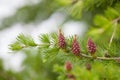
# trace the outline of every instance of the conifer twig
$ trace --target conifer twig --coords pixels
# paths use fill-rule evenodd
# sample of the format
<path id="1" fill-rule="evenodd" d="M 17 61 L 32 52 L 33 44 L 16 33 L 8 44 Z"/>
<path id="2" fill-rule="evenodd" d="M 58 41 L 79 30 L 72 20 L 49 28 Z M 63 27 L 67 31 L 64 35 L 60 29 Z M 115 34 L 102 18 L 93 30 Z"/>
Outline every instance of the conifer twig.
<path id="1" fill-rule="evenodd" d="M 36 47 L 48 45 L 52 45 L 52 42 L 51 44 L 47 43 L 43 44 L 35 44 L 37 45 L 33 47 Z M 24 46 L 20 46 L 23 48 L 27 48 L 31 46 L 22 45 Z"/>
<path id="2" fill-rule="evenodd" d="M 82 57 L 90 59 L 105 60 L 120 60 L 120 57 L 99 57 L 93 58 L 93 56 L 87 55 L 82 52 L 81 54 L 80 52 L 80 58 L 82 55 Z M 36 47 L 46 45 L 51 45 L 49 44 L 37 44 Z M 22 46 L 22 48 L 26 48 L 30 46 Z"/>
<path id="3" fill-rule="evenodd" d="M 110 58 L 106 57 L 96 57 L 96 59 L 101 60 L 119 60 L 120 58 L 120 57 L 108 57 Z M 81 56 L 86 58 L 95 59 L 93 57 L 85 54 L 81 53 Z"/>
<path id="4" fill-rule="evenodd" d="M 82 57 L 86 58 L 91 59 L 104 60 L 120 60 L 120 57 L 98 57 L 94 58 L 93 56 L 87 55 L 83 53 L 80 53 L 80 57 Z M 49 44 L 37 44 L 36 47 L 47 45 L 51 45 Z M 22 48 L 26 48 L 30 46 L 22 46 Z"/>

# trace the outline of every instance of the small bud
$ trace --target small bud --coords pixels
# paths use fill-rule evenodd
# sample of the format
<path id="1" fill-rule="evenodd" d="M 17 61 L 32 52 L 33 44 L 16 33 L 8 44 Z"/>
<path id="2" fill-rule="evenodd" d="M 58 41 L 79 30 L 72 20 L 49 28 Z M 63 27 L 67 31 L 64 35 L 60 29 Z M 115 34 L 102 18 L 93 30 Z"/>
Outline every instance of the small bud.
<path id="1" fill-rule="evenodd" d="M 66 46 L 65 38 L 62 33 L 60 28 L 59 31 L 58 40 L 58 44 L 59 48 L 60 48 L 64 49 Z"/>
<path id="2" fill-rule="evenodd" d="M 106 53 L 105 53 L 104 57 L 110 57 L 110 55 Z"/>
<path id="3" fill-rule="evenodd" d="M 80 53 L 80 47 L 78 42 L 76 38 L 76 34 L 75 36 L 72 44 L 72 53 L 75 55 L 79 55 Z"/>
<path id="4" fill-rule="evenodd" d="M 75 76 L 72 74 L 67 74 L 67 76 L 68 80 L 76 80 Z"/>
<path id="5" fill-rule="evenodd" d="M 91 69 L 91 64 L 88 63 L 84 66 L 86 66 L 86 69 L 90 71 Z"/>
<path id="6" fill-rule="evenodd" d="M 65 64 L 65 68 L 67 71 L 71 71 L 72 69 L 72 64 L 71 63 L 67 61 Z"/>
<path id="7" fill-rule="evenodd" d="M 94 54 L 96 51 L 96 46 L 94 42 L 89 38 L 87 42 L 87 44 L 88 52 L 92 54 L 90 55 L 94 55 Z"/>
<path id="8" fill-rule="evenodd" d="M 110 57 L 109 53 L 107 52 L 109 51 L 105 51 L 104 56 L 105 57 Z"/>

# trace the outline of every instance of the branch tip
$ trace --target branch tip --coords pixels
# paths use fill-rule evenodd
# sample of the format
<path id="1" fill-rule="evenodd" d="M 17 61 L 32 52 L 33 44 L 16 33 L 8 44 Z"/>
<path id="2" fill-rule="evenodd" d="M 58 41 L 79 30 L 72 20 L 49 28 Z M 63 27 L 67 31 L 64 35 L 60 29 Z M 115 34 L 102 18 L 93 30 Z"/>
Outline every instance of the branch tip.
<path id="1" fill-rule="evenodd" d="M 59 35 L 62 31 L 60 27 L 58 33 L 59 31 Z"/>
<path id="2" fill-rule="evenodd" d="M 75 33 L 74 38 L 75 41 L 77 37 L 77 36 Z"/>

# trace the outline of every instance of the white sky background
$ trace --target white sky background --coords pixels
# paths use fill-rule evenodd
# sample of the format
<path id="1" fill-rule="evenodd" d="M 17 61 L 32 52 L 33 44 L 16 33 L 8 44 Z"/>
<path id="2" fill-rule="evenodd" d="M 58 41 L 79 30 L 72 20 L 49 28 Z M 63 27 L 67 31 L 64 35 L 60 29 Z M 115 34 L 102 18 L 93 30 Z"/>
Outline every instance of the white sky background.
<path id="1" fill-rule="evenodd" d="M 16 36 L 20 33 L 22 33 L 32 35 L 33 38 L 37 41 L 38 38 L 37 38 L 39 34 L 44 33 L 48 33 L 53 31 L 57 31 L 58 24 L 59 24 L 63 21 L 65 16 L 63 16 L 63 15 L 59 13 L 56 13 L 54 14 L 47 20 L 37 25 L 31 24 L 33 23 L 25 25 L 20 24 L 16 24 L 14 25 L 9 28 L 5 29 L 1 31 L 0 32 L 0 59 L 1 57 L 4 61 L 4 65 L 5 69 L 12 69 L 16 71 L 20 71 L 18 70 L 22 69 L 20 65 L 21 65 L 23 59 L 25 58 L 23 54 L 19 52 L 16 54 L 9 53 L 12 52 L 8 49 L 8 45 L 15 40 Z M 26 4 L 26 0 L 0 0 L 0 19 L 2 19 L 7 16 L 11 15 L 15 13 L 17 9 L 25 4 Z M 86 28 L 84 24 L 82 23 L 70 21 L 71 22 L 69 22 L 65 24 L 64 23 L 63 29 L 63 33 L 64 31 L 65 36 L 77 34 L 79 35 L 83 33 Z M 34 0 L 34 2 L 37 2 L 37 0 Z"/>

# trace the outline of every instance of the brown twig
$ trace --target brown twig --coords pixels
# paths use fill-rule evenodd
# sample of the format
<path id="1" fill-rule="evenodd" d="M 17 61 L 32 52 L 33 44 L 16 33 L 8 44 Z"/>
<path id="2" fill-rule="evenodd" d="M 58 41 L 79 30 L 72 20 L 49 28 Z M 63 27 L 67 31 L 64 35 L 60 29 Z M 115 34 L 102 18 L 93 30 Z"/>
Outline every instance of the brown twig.
<path id="1" fill-rule="evenodd" d="M 106 57 L 96 57 L 96 59 L 101 60 L 119 60 L 120 58 L 120 57 L 108 57 L 110 58 Z M 95 59 L 93 57 L 82 53 L 81 56 L 86 58 Z"/>
<path id="2" fill-rule="evenodd" d="M 112 19 L 112 23 L 118 22 L 120 19 L 120 17 L 117 18 L 113 20 Z"/>

